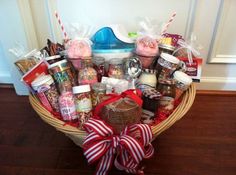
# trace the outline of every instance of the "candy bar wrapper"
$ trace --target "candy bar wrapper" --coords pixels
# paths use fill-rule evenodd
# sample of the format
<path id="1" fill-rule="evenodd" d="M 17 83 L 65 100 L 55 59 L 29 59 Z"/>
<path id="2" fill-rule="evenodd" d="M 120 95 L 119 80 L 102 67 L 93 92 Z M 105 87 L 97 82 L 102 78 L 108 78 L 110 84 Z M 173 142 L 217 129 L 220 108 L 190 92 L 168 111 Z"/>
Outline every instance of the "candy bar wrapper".
<path id="1" fill-rule="evenodd" d="M 195 82 L 200 82 L 202 69 L 202 58 L 193 58 L 193 63 L 190 64 L 188 58 L 184 57 L 179 57 L 179 59 L 185 63 L 186 67 L 186 71 L 185 73 L 190 76 L 193 80 Z"/>
<path id="2" fill-rule="evenodd" d="M 171 45 L 175 47 L 179 47 L 178 41 L 181 40 L 183 40 L 183 37 L 181 35 L 175 34 L 165 33 L 164 36 L 164 38 L 160 40 L 165 44 Z M 167 42 L 169 43 L 166 43 Z"/>
<path id="3" fill-rule="evenodd" d="M 32 93 L 34 93 L 36 92 L 32 89 L 31 84 L 36 78 L 43 75 L 47 75 L 48 73 L 48 64 L 43 60 L 42 60 L 37 64 L 29 71 L 22 77 L 21 82 L 22 80 Z"/>
<path id="4" fill-rule="evenodd" d="M 129 89 L 129 82 L 126 80 L 122 79 L 118 79 L 106 77 L 102 77 L 101 83 L 106 84 L 106 94 L 114 93 L 119 94 Z"/>

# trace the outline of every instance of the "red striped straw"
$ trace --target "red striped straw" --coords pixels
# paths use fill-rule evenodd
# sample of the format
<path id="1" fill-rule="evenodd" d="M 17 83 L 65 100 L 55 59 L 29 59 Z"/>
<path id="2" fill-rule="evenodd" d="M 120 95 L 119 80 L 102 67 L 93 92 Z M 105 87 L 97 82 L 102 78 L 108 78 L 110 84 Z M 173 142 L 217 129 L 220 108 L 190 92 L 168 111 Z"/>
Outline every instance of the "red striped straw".
<path id="1" fill-rule="evenodd" d="M 64 27 L 63 23 L 62 23 L 60 18 L 57 12 L 58 11 L 55 11 L 55 15 L 60 26 L 63 34 L 64 35 L 64 39 L 67 40 L 67 34 Z"/>
<path id="2" fill-rule="evenodd" d="M 166 24 L 161 33 L 161 36 L 165 34 L 170 25 L 173 21 L 175 16 L 176 16 L 176 12 L 174 12 L 169 20 Z"/>

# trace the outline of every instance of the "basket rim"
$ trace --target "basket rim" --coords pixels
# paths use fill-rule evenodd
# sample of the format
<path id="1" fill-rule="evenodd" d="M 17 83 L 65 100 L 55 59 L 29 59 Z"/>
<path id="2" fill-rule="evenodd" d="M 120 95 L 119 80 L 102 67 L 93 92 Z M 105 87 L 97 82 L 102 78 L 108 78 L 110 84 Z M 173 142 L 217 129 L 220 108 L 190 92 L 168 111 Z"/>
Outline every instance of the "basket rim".
<path id="1" fill-rule="evenodd" d="M 29 97 L 30 104 L 43 121 L 54 127 L 58 130 L 69 136 L 70 135 L 75 137 L 78 139 L 80 139 L 80 143 L 82 143 L 83 139 L 85 138 L 87 134 L 85 131 L 81 130 L 78 128 L 71 126 L 67 124 L 63 121 L 55 117 L 41 105 L 40 101 L 34 95 L 30 94 Z M 196 94 L 196 87 L 195 83 L 192 83 L 190 87 L 188 89 L 183 95 L 182 100 L 180 103 L 169 117 L 160 123 L 151 127 L 154 137 L 154 139 L 161 133 L 167 129 L 184 116 L 188 111 L 192 105 L 194 101 Z"/>

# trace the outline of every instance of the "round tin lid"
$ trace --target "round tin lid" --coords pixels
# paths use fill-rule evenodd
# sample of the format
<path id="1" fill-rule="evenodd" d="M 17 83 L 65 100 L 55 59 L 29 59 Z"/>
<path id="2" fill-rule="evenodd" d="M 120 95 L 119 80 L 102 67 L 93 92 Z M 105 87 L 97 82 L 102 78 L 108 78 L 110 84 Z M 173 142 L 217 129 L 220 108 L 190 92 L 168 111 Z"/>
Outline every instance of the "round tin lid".
<path id="1" fill-rule="evenodd" d="M 180 71 L 175 71 L 173 75 L 174 79 L 175 79 L 180 82 L 181 82 L 186 85 L 190 85 L 192 82 L 192 78 L 185 73 Z"/>
<path id="2" fill-rule="evenodd" d="M 180 60 L 176 57 L 172 55 L 165 53 L 161 53 L 160 57 L 161 57 L 167 61 L 168 61 L 175 64 L 179 64 Z"/>

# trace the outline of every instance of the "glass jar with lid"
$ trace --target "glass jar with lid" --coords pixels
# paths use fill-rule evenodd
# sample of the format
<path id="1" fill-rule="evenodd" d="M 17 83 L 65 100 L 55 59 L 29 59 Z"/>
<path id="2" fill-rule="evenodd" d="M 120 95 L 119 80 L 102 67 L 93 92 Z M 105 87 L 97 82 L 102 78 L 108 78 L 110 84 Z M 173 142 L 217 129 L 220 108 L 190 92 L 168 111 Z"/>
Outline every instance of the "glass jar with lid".
<path id="1" fill-rule="evenodd" d="M 100 83 L 103 76 L 107 76 L 107 73 L 105 67 L 105 58 L 101 57 L 93 57 L 92 59 L 93 65 L 93 67 L 97 72 L 98 83 L 99 81 Z"/>
<path id="2" fill-rule="evenodd" d="M 114 58 L 110 60 L 109 65 L 108 72 L 108 76 L 114 78 L 119 79 L 123 79 L 124 75 L 123 64 L 123 59 L 118 58 Z"/>
<path id="3" fill-rule="evenodd" d="M 76 112 L 75 101 L 74 96 L 72 92 L 72 88 L 69 82 L 67 81 L 68 82 L 61 83 L 59 87 L 60 91 L 59 102 L 59 104 L 61 115 L 64 121 L 69 122 L 77 122 L 78 120 L 78 118 Z"/>
<path id="4" fill-rule="evenodd" d="M 73 93 L 75 97 L 75 101 L 76 109 L 77 114 L 80 125 L 81 128 L 85 122 L 92 116 L 92 106 L 91 93 L 90 95 L 91 90 L 90 85 L 87 84 L 87 85 L 74 86 L 73 89 Z"/>
<path id="5" fill-rule="evenodd" d="M 106 84 L 100 83 L 96 83 L 92 85 L 92 94 L 91 92 L 92 100 L 92 106 L 94 107 L 99 104 L 102 100 L 103 96 L 104 97 L 106 93 Z"/>
<path id="6" fill-rule="evenodd" d="M 88 84 L 90 85 L 95 83 L 98 82 L 97 76 L 97 72 L 96 71 L 93 67 L 92 60 L 90 59 L 85 59 L 83 60 L 82 61 L 82 67 L 83 68 L 79 69 L 78 74 L 78 81 L 79 85 L 83 85 Z"/>
<path id="7" fill-rule="evenodd" d="M 166 53 L 172 55 L 175 50 L 175 47 L 171 45 L 162 43 L 160 44 L 159 45 L 159 53 L 161 56 L 161 53 Z"/>
<path id="8" fill-rule="evenodd" d="M 162 94 L 162 97 L 160 98 L 159 111 L 160 112 L 162 112 L 168 115 L 170 115 L 174 109 L 175 90 L 175 85 L 173 80 L 161 80 L 163 81 L 159 81 L 157 90 Z"/>

